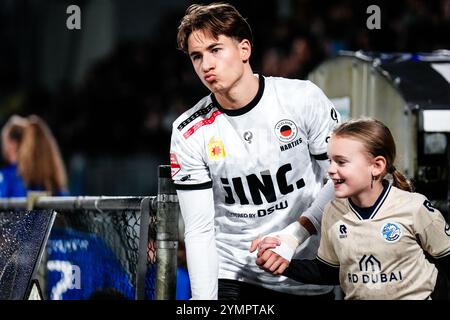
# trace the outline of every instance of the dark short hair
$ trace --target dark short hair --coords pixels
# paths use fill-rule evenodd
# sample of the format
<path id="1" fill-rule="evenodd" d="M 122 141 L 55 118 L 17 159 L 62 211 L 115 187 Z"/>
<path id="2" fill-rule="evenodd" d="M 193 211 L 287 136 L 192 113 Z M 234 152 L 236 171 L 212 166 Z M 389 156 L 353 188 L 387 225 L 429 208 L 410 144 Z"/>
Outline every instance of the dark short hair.
<path id="1" fill-rule="evenodd" d="M 247 39 L 252 44 L 253 42 L 251 29 L 248 23 L 236 9 L 234 6 L 224 3 L 211 3 L 213 4 L 206 5 L 194 4 L 188 7 L 183 18 L 181 20 L 178 28 L 177 41 L 178 48 L 186 53 L 188 52 L 187 44 L 189 36 L 193 31 L 200 30 L 204 30 L 211 33 L 217 39 L 221 34 L 240 41 Z"/>

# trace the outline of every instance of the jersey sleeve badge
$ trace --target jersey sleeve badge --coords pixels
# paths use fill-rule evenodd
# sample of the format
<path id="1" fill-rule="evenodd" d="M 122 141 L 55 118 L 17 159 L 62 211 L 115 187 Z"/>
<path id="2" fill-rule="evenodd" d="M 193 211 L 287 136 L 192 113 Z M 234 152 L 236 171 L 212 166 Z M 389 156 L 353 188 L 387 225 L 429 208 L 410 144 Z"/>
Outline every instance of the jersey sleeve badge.
<path id="1" fill-rule="evenodd" d="M 172 179 L 180 170 L 181 172 L 181 167 L 178 161 L 175 153 L 171 151 L 170 156 L 171 173 Z"/>
<path id="2" fill-rule="evenodd" d="M 211 138 L 208 144 L 208 157 L 212 160 L 218 160 L 222 159 L 226 156 L 225 149 L 223 143 L 221 139 L 217 139 L 213 137 L 214 138 Z"/>

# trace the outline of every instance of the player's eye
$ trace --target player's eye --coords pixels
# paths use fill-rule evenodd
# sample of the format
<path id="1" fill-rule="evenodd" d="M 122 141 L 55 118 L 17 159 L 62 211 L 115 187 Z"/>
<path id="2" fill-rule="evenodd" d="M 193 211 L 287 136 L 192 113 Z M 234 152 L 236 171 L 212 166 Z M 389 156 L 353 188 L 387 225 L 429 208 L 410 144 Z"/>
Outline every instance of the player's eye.
<path id="1" fill-rule="evenodd" d="M 200 55 L 196 54 L 195 55 L 191 55 L 191 59 L 192 61 L 196 61 L 196 60 L 200 59 Z"/>

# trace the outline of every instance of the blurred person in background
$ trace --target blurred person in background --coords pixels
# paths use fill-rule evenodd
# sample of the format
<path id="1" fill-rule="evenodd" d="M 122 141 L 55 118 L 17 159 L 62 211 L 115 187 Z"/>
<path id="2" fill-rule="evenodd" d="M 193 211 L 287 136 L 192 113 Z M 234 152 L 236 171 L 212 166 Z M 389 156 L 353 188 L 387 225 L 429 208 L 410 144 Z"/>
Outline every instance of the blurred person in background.
<path id="1" fill-rule="evenodd" d="M 51 299 L 88 299 L 93 291 L 105 288 L 117 288 L 127 298 L 132 299 L 134 295 L 134 289 L 128 275 L 108 244 L 98 235 L 81 231 L 73 228 L 71 224 L 67 224 L 65 215 L 60 214 L 53 225 L 47 246 L 47 296 Z M 68 195 L 66 169 L 57 142 L 47 124 L 38 115 L 31 115 L 27 117 L 12 115 L 2 129 L 2 151 L 4 160 L 9 164 L 0 171 L 0 197 L 26 197 L 28 191 L 47 191 L 53 196 L 63 196 Z M 79 286 L 73 284 L 73 268 L 79 268 L 80 273 Z"/>
<path id="2" fill-rule="evenodd" d="M 67 177 L 65 167 L 60 152 L 59 148 L 51 131 L 45 122 L 38 115 L 31 115 L 25 118 L 13 114 L 3 127 L 1 134 L 2 138 L 2 153 L 4 158 L 8 165 L 0 171 L 0 197 L 21 197 L 26 196 L 27 191 L 47 191 L 54 195 L 65 195 L 68 193 L 67 188 Z"/>

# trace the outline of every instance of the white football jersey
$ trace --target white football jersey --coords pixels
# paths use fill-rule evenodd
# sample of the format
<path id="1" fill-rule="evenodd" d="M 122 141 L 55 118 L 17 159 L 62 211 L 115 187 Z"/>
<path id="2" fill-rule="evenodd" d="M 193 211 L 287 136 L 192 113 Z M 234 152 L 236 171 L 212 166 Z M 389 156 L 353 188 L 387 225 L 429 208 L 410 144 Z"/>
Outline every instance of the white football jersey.
<path id="1" fill-rule="evenodd" d="M 233 279 L 261 285 L 269 289 L 296 294 L 317 294 L 329 292 L 331 287 L 305 285 L 285 277 L 274 276 L 260 269 L 255 262 L 256 253 L 249 253 L 250 242 L 259 236 L 278 231 L 295 221 L 311 204 L 322 187 L 325 176 L 315 159 L 325 160 L 328 138 L 338 121 L 339 116 L 332 104 L 318 87 L 308 81 L 260 76 L 257 96 L 246 106 L 237 110 L 225 110 L 218 104 L 213 95 L 208 96 L 178 118 L 173 125 L 171 148 L 172 177 L 177 188 L 183 190 L 207 188 L 213 187 L 215 215 L 216 242 L 219 258 L 219 278 Z M 296 257 L 313 259 L 316 255 L 319 242 L 319 236 L 312 236 L 299 248 Z"/>
<path id="2" fill-rule="evenodd" d="M 442 258 L 450 253 L 450 234 L 449 227 L 441 213 L 421 194 L 406 192 L 390 185 L 378 200 L 368 218 L 363 219 L 356 208 L 346 199 L 336 199 L 327 205 L 322 220 L 322 237 L 318 253 L 318 259 L 332 266 L 340 267 L 340 282 L 345 295 L 345 299 L 427 299 L 433 291 L 437 277 L 437 268 L 427 260 L 424 252 L 435 258 Z"/>

